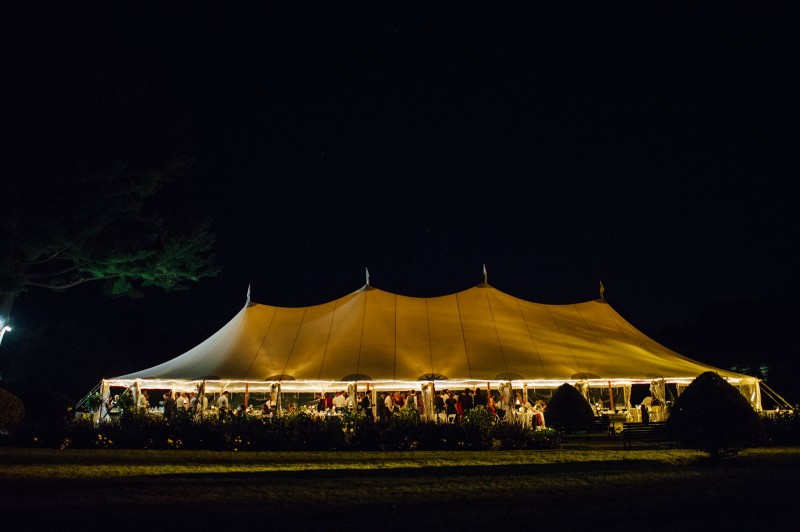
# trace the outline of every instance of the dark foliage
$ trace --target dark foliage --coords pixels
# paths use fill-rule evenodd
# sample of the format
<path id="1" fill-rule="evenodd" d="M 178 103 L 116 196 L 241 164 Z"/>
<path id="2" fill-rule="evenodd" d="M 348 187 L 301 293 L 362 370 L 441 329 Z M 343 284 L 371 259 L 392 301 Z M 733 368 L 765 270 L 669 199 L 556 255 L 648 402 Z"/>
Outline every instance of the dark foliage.
<path id="1" fill-rule="evenodd" d="M 764 430 L 758 415 L 739 391 L 714 372 L 704 372 L 693 381 L 676 401 L 667 422 L 672 436 L 687 447 L 705 451 L 715 458 L 733 454 L 750 446 L 758 445 L 764 442 Z"/>
<path id="2" fill-rule="evenodd" d="M 800 414 L 796 411 L 778 412 L 774 417 L 762 418 L 766 438 L 767 445 L 784 446 L 795 446 L 800 445 Z"/>
<path id="3" fill-rule="evenodd" d="M 25 418 L 25 410 L 23 402 L 20 398 L 4 389 L 0 389 L 0 431 L 18 424 Z"/>
<path id="4" fill-rule="evenodd" d="M 515 423 L 500 423 L 493 432 L 493 444 L 492 448 L 505 450 L 526 449 L 530 450 L 535 449 L 551 449 L 558 448 L 561 443 L 560 435 L 554 430 L 535 430 L 531 428 L 527 428 Z"/>
<path id="5" fill-rule="evenodd" d="M 566 383 L 556 389 L 547 405 L 547 419 L 549 425 L 557 428 L 562 431 L 571 432 L 583 430 L 592 422 L 594 415 L 591 407 L 582 394 L 574 387 Z"/>
<path id="6" fill-rule="evenodd" d="M 247 417 L 240 420 L 227 417 L 167 422 L 163 417 L 132 408 L 125 415 L 113 421 L 95 426 L 90 415 L 82 415 L 71 421 L 28 421 L 16 427 L 3 443 L 24 446 L 63 448 L 189 449 L 253 451 L 324 450 L 416 450 L 545 449 L 559 447 L 560 441 L 558 433 L 552 430 L 537 431 L 508 423 L 488 422 L 486 431 L 467 424 L 435 423 L 412 423 L 408 420 L 394 420 L 382 425 L 362 419 L 356 427 L 348 427 L 340 417 L 316 419 L 302 412 L 264 420 L 254 417 Z"/>

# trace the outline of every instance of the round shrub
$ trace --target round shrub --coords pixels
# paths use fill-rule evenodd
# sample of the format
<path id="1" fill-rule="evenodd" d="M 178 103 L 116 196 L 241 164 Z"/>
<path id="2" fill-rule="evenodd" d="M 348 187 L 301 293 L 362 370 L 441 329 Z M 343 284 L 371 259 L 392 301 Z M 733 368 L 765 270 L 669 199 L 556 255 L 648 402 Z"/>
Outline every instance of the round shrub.
<path id="1" fill-rule="evenodd" d="M 562 431 L 571 432 L 582 430 L 592 421 L 594 414 L 588 402 L 580 392 L 573 386 L 566 383 L 555 390 L 546 408 L 546 418 L 548 425 L 555 427 Z"/>
<path id="2" fill-rule="evenodd" d="M 25 418 L 25 409 L 22 400 L 13 394 L 4 389 L 0 389 L 0 430 L 4 430 L 12 426 L 20 423 Z"/>
<path id="3" fill-rule="evenodd" d="M 714 372 L 705 372 L 697 377 L 678 398 L 673 407 L 667 422 L 673 437 L 687 447 L 707 452 L 713 458 L 734 454 L 745 448 L 762 443 L 764 439 L 764 430 L 757 413 L 738 390 Z"/>
<path id="4" fill-rule="evenodd" d="M 476 449 L 483 449 L 491 447 L 493 438 L 491 434 L 497 422 L 496 416 L 483 406 L 477 406 L 464 415 L 463 425 L 466 433 L 466 441 L 469 448 Z"/>

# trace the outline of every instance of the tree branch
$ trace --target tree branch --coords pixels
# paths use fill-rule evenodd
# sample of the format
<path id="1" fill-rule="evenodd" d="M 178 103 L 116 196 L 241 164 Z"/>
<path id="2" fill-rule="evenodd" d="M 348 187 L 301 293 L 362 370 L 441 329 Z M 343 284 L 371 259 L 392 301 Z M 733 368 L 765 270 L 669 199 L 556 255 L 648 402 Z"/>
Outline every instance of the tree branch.
<path id="1" fill-rule="evenodd" d="M 33 266 L 46 263 L 52 260 L 59 259 L 66 260 L 70 259 L 65 259 L 59 256 L 63 249 L 59 249 L 59 250 L 52 254 L 50 257 L 43 259 L 35 261 L 29 261 L 24 263 L 23 267 L 26 268 L 30 266 Z"/>
<path id="2" fill-rule="evenodd" d="M 45 288 L 53 290 L 64 290 L 91 281 L 96 281 L 120 277 L 120 275 L 111 275 L 104 277 L 96 277 L 80 278 L 74 281 L 62 284 L 45 283 L 25 281 L 24 285 L 28 286 Z"/>

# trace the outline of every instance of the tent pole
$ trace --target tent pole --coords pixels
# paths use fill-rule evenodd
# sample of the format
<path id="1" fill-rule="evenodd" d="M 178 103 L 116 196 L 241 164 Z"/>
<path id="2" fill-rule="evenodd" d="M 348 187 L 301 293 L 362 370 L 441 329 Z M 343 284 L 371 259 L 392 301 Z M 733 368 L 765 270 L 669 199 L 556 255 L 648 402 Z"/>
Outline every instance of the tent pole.
<path id="1" fill-rule="evenodd" d="M 613 395 L 613 390 L 610 379 L 608 382 L 608 386 L 610 398 L 610 409 L 613 414 L 615 411 Z"/>
<path id="2" fill-rule="evenodd" d="M 104 378 L 101 382 L 100 392 L 101 394 L 101 404 L 99 409 L 99 413 L 96 425 L 98 425 L 108 416 L 109 412 L 107 407 L 108 401 L 110 394 L 110 387 Z"/>

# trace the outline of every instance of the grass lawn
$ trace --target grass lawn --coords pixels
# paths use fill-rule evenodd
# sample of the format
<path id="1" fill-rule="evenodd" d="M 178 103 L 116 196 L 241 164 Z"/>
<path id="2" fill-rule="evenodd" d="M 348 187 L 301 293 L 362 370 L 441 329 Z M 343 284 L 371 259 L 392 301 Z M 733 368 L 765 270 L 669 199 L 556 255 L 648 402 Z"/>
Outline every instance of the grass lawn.
<path id="1" fill-rule="evenodd" d="M 400 529 L 513 525 L 542 530 L 569 530 L 576 528 L 663 530 L 798 530 L 796 505 L 800 475 L 800 448 L 753 449 L 720 466 L 709 464 L 700 453 L 684 450 L 579 450 L 480 452 L 303 452 L 247 453 L 192 451 L 67 450 L 0 448 L 0 513 L 25 529 L 72 529 L 94 527 L 111 530 L 182 528 L 280 527 L 286 530 Z"/>

